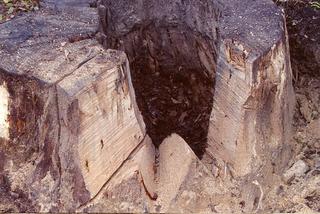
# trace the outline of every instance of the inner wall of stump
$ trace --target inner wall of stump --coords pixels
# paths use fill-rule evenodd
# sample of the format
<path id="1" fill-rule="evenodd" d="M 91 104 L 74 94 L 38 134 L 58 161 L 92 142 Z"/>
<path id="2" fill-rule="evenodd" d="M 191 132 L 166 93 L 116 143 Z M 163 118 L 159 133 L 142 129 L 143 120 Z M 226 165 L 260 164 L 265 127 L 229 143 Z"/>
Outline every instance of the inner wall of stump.
<path id="1" fill-rule="evenodd" d="M 207 143 L 207 136 L 210 116 L 212 108 L 214 89 L 214 66 L 215 62 L 210 62 L 215 58 L 215 54 L 209 42 L 187 29 L 179 27 L 156 26 L 152 24 L 146 27 L 142 27 L 128 34 L 123 40 L 126 52 L 129 58 L 133 84 L 136 93 L 138 106 L 142 114 L 149 135 L 156 146 L 159 146 L 164 139 L 172 133 L 176 133 L 183 137 L 200 159 L 205 151 Z"/>

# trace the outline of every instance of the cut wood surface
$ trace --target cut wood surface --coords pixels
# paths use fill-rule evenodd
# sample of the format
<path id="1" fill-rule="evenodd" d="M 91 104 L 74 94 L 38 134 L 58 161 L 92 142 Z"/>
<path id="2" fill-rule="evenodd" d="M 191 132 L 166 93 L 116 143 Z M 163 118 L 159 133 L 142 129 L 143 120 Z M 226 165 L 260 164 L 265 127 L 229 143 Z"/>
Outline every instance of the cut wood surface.
<path id="1" fill-rule="evenodd" d="M 139 111 L 136 107 L 135 94 L 131 82 L 130 72 L 126 56 L 123 52 L 105 50 L 94 40 L 88 37 L 96 31 L 98 22 L 96 10 L 86 5 L 73 8 L 71 2 L 62 2 L 58 1 L 56 6 L 63 9 L 56 14 L 51 13 L 58 8 L 52 8 L 52 2 L 44 2 L 45 6 L 41 13 L 31 13 L 1 25 L 1 47 L 0 54 L 2 58 L 0 65 L 1 69 L 0 76 L 1 116 L 0 137 L 1 159 L 4 164 L 0 178 L 11 182 L 1 184 L 5 191 L 1 191 L 0 198 L 8 201 L 6 206 L 16 211 L 37 211 L 41 212 L 73 210 L 88 201 L 96 195 L 106 182 L 122 164 L 145 137 L 145 129 Z M 22 201 L 16 202 L 14 193 L 23 191 Z M 47 19 L 42 19 L 44 14 L 48 14 Z M 72 17 L 78 13 L 79 17 Z"/>
<path id="2" fill-rule="evenodd" d="M 218 60 L 218 67 L 216 75 L 216 86 L 213 105 L 208 134 L 208 146 L 207 151 L 210 156 L 221 161 L 221 166 L 225 163 L 230 164 L 235 176 L 255 175 L 262 167 L 271 168 L 275 166 L 275 170 L 283 169 L 290 157 L 290 146 L 291 124 L 295 99 L 292 84 L 292 76 L 284 14 L 273 2 L 264 0 L 257 3 L 250 1 L 243 2 L 230 0 L 225 2 L 227 6 L 224 16 L 221 21 L 221 30 L 222 38 Z"/>
<path id="3" fill-rule="evenodd" d="M 137 150 L 130 155 L 123 165 L 105 185 L 97 196 L 81 207 L 76 211 L 81 212 L 104 212 L 107 210 L 111 210 L 114 212 L 131 212 L 136 213 L 147 212 L 153 203 L 151 197 L 153 197 L 155 193 L 154 163 L 155 162 L 154 155 L 155 155 L 154 147 L 149 136 L 146 136 L 144 140 Z"/>
<path id="4" fill-rule="evenodd" d="M 240 211 L 252 212 L 261 209 L 261 201 L 272 186 L 270 181 L 279 179 L 279 175 L 289 159 L 290 151 L 289 137 L 294 98 L 291 79 L 291 71 L 284 17 L 280 9 L 268 0 L 253 1 L 228 0 L 223 2 L 209 1 L 148 1 L 117 1 L 101 0 L 94 2 L 87 0 L 42 0 L 40 11 L 24 14 L 0 25 L 0 212 L 189 212 L 225 212 Z M 106 50 L 111 47 L 121 50 Z"/>
<path id="5" fill-rule="evenodd" d="M 159 157 L 158 188 L 159 200 L 157 201 L 160 206 L 163 212 L 167 212 L 170 205 L 177 195 L 183 182 L 184 182 L 190 170 L 191 165 L 192 161 L 196 159 L 194 153 L 183 139 L 175 134 L 165 139 L 160 146 L 159 151 Z"/>
<path id="6" fill-rule="evenodd" d="M 4 84 L 0 86 L 0 138 L 8 139 L 9 137 L 9 124 L 7 120 L 7 119 L 9 112 L 9 93 L 5 84 Z"/>
<path id="7" fill-rule="evenodd" d="M 90 41 L 83 41 L 64 47 L 78 54 L 74 60 L 74 67 L 69 67 L 69 73 L 63 74 L 59 80 L 54 83 L 46 82 L 42 79 L 33 79 L 33 84 L 43 84 L 36 88 L 28 89 L 35 86 L 29 84 L 27 77 L 17 83 L 18 78 L 10 78 L 10 74 L 2 72 L 2 96 L 9 94 L 9 108 L 4 98 L 2 108 L 8 108 L 9 128 L 4 123 L 1 128 L 3 138 L 1 146 L 7 157 L 6 161 L 25 166 L 29 170 L 18 172 L 14 169 L 9 173 L 8 177 L 20 174 L 32 179 L 25 181 L 20 180 L 15 188 L 24 188 L 37 182 L 59 186 L 56 190 L 64 197 L 79 197 L 79 203 L 83 203 L 96 195 L 105 183 L 121 165 L 128 156 L 139 144 L 145 136 L 144 125 L 138 122 L 136 118 L 133 101 L 135 100 L 133 90 L 128 83 L 128 69 L 125 54 L 114 51 L 105 51 L 97 44 Z M 59 58 L 65 54 L 61 52 L 52 65 L 47 63 L 47 68 L 41 68 L 50 73 L 58 68 L 64 70 L 63 64 L 68 64 L 66 59 L 61 60 L 58 65 Z M 78 64 L 87 57 L 91 58 L 79 68 Z M 23 141 L 23 144 L 13 145 L 17 141 Z M 44 176 L 53 181 L 43 181 Z M 5 139 L 8 129 L 11 135 Z M 31 157 L 32 162 L 21 159 L 21 155 L 29 161 Z M 10 87 L 9 92 L 5 89 L 6 84 Z M 20 156 L 15 155 L 16 151 L 20 152 Z M 30 151 L 32 145 L 35 150 Z M 33 189 L 34 192 L 43 191 Z M 52 50 L 53 54 L 57 50 Z"/>
<path id="8" fill-rule="evenodd" d="M 149 137 L 143 142 L 143 147 L 129 160 L 122 167 L 108 183 L 103 189 L 100 195 L 78 211 L 85 212 L 102 212 L 105 210 L 113 210 L 116 212 L 126 212 L 178 213 L 188 210 L 199 213 L 213 212 L 215 210 L 214 205 L 218 202 L 227 206 L 227 202 L 226 197 L 222 197 L 225 193 L 222 187 L 222 182 L 214 178 L 208 170 L 201 162 L 186 142 L 178 134 L 173 134 L 164 140 L 159 149 L 159 163 L 158 171 L 155 178 L 151 177 L 147 169 L 151 170 L 154 166 L 154 151 L 152 143 Z M 155 190 L 157 197 L 150 197 Z"/>
<path id="9" fill-rule="evenodd" d="M 96 53 L 91 49 L 95 57 L 69 76 L 64 78 L 58 85 L 58 97 L 59 113 L 63 121 L 61 130 L 67 130 L 61 133 L 61 139 L 71 143 L 69 137 L 74 135 L 77 138 L 71 140 L 78 140 L 78 144 L 77 148 L 80 161 L 79 162 L 86 187 L 92 197 L 97 194 L 101 187 L 143 139 L 145 134 L 137 121 L 131 100 L 129 91 L 130 89 L 127 80 L 126 56 L 109 50 L 106 55 L 101 52 Z"/>

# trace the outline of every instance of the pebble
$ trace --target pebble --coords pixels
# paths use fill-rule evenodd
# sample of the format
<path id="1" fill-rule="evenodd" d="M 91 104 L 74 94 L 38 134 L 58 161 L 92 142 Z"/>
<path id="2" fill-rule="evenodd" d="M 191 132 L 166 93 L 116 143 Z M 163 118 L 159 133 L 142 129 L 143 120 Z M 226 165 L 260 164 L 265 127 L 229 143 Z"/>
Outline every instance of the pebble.
<path id="1" fill-rule="evenodd" d="M 306 120 L 309 124 L 311 122 L 312 118 L 312 110 L 309 104 L 310 102 L 306 96 L 302 94 L 297 94 L 297 96 L 296 96 L 298 101 L 300 105 L 300 111 L 302 115 Z"/>
<path id="2" fill-rule="evenodd" d="M 315 161 L 315 167 L 316 169 L 320 169 L 320 158 L 317 158 Z"/>
<path id="3" fill-rule="evenodd" d="M 284 177 L 285 182 L 289 183 L 290 182 L 296 177 L 302 177 L 309 169 L 308 165 L 302 160 L 298 160 L 296 163 L 283 174 L 283 179 Z"/>

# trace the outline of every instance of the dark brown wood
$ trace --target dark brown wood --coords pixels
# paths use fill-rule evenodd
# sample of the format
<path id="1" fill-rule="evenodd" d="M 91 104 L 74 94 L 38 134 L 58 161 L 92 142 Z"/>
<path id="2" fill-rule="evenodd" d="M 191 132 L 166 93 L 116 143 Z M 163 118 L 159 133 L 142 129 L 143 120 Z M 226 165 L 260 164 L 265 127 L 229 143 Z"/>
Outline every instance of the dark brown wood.
<path id="1" fill-rule="evenodd" d="M 169 135 L 174 132 L 178 133 L 184 138 L 199 157 L 203 156 L 206 148 L 209 120 L 212 108 L 214 94 L 218 36 L 217 30 L 219 5 L 214 2 L 191 2 L 173 1 L 169 2 L 159 1 L 145 1 L 140 5 L 136 3 L 130 3 L 131 9 L 127 9 L 125 1 L 100 1 L 99 6 L 107 18 L 101 24 L 101 33 L 106 33 L 101 39 L 107 48 L 121 49 L 127 53 L 132 73 L 133 83 L 137 93 L 138 106 L 142 113 L 148 132 L 153 142 L 157 147 Z"/>

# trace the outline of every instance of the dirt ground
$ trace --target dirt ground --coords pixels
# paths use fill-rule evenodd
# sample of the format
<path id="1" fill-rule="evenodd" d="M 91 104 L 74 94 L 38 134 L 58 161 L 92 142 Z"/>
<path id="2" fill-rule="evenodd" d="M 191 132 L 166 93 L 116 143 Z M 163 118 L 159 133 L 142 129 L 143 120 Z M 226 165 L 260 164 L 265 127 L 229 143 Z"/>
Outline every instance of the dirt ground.
<path id="1" fill-rule="evenodd" d="M 292 67 L 295 79 L 294 83 L 296 94 L 296 108 L 293 125 L 293 134 L 294 154 L 286 172 L 284 174 L 284 183 L 275 188 L 270 194 L 265 202 L 267 205 L 265 210 L 272 212 L 320 212 L 320 65 L 320 9 L 312 7 L 310 1 L 294 0 L 289 0 L 278 3 L 285 8 L 287 16 L 287 26 L 289 35 L 290 43 Z"/>
<path id="2" fill-rule="evenodd" d="M 308 76 L 300 76 L 300 83 L 296 83 L 296 96 L 297 102 L 294 120 L 294 135 L 292 140 L 295 148 L 294 155 L 290 162 L 288 171 L 284 173 L 284 178 L 288 173 L 291 174 L 285 182 L 274 189 L 268 196 L 265 203 L 268 205 L 266 210 L 273 212 L 284 212 L 313 211 L 320 212 L 320 129 L 320 119 L 319 115 L 320 109 L 320 78 L 311 78 Z M 295 163 L 306 163 L 301 165 Z"/>
<path id="3" fill-rule="evenodd" d="M 18 15 L 22 12 L 25 12 L 39 9 L 39 0 L 1 0 L 0 3 L 0 23 L 7 21 L 13 18 Z"/>

